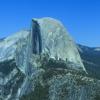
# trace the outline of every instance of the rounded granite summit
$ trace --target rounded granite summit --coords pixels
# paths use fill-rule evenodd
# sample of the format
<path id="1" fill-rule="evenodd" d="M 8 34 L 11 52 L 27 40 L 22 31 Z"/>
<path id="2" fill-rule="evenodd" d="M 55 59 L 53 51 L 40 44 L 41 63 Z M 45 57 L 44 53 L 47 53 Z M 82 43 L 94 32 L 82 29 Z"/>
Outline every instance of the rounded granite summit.
<path id="1" fill-rule="evenodd" d="M 58 59 L 66 60 L 66 58 L 68 62 L 69 61 L 75 64 L 77 66 L 72 66 L 75 68 L 73 69 L 78 69 L 83 68 L 81 69 L 85 70 L 84 66 L 81 60 L 80 56 L 78 52 L 77 47 L 74 41 L 67 31 L 66 29 L 61 22 L 55 19 L 49 17 L 46 17 L 44 18 L 39 19 L 35 18 L 31 19 L 37 21 L 40 27 L 42 42 L 42 53 L 48 53 L 51 58 Z"/>

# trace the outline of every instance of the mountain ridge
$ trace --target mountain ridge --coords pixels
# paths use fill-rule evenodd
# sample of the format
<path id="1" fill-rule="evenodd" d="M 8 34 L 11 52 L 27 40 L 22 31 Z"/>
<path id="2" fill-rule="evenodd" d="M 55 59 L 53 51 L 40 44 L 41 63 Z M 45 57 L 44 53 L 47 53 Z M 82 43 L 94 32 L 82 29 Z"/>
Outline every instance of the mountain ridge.
<path id="1" fill-rule="evenodd" d="M 77 46 L 77 45 L 72 38 L 68 33 L 63 25 L 58 21 L 52 18 L 46 18 L 38 19 L 34 18 L 36 19 L 32 19 L 32 24 L 30 31 L 21 31 L 12 36 L 8 37 L 4 39 L 0 42 L 0 70 L 0 99 L 3 100 L 56 100 L 67 100 L 65 99 L 72 100 L 95 100 L 96 98 L 100 98 L 99 92 L 100 88 L 100 80 L 95 77 L 92 77 L 91 73 L 90 76 L 86 73 L 87 71 L 83 64 L 84 63 L 82 59 L 81 59 L 81 55 L 83 58 L 85 57 L 80 54 L 82 54 Z M 81 52 L 83 49 L 80 48 Z"/>

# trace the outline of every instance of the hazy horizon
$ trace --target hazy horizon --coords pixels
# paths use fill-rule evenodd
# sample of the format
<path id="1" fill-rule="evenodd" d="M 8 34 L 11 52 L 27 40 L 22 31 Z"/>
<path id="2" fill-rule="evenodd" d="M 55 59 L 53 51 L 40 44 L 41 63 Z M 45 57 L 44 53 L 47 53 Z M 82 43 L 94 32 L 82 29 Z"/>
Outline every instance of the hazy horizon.
<path id="1" fill-rule="evenodd" d="M 51 17 L 61 21 L 64 25 L 70 34 L 74 39 L 76 42 L 87 46 L 96 47 L 100 47 L 100 27 L 99 29 L 100 23 L 100 2 L 97 0 L 75 0 L 76 1 L 72 0 L 11 0 L 5 1 L 7 0 L 1 0 L 0 5 L 0 12 L 1 16 L 0 21 L 0 38 L 6 37 L 23 29 L 27 29 L 30 28 L 31 19 L 34 18 Z"/>

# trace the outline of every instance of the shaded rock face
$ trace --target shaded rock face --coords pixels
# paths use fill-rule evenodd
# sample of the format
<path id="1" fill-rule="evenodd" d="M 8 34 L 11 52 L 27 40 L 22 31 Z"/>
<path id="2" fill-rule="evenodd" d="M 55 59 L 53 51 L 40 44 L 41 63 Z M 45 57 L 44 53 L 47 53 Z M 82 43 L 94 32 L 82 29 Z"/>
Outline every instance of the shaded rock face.
<path id="1" fill-rule="evenodd" d="M 85 72 L 85 69 L 81 60 L 80 56 L 76 47 L 76 45 L 73 40 L 66 31 L 63 25 L 58 21 L 54 19 L 50 18 L 44 18 L 42 19 L 32 19 L 32 26 L 30 31 L 21 31 L 17 33 L 12 36 L 6 38 L 1 41 L 0 42 L 0 99 L 3 100 L 16 100 L 23 99 L 23 97 L 32 93 L 32 98 L 27 100 L 55 100 L 64 100 L 62 99 L 57 95 L 61 93 L 62 89 L 61 90 L 60 89 L 56 90 L 56 89 L 61 87 L 62 88 L 63 84 L 63 79 L 67 81 L 64 81 L 66 83 L 70 81 L 70 84 L 69 83 L 67 84 L 70 85 L 71 83 L 72 79 L 74 80 L 72 76 L 71 75 L 68 79 L 69 76 L 66 75 L 66 69 L 68 69 L 76 72 Z M 63 97 L 69 99 L 67 100 L 71 100 L 71 95 L 72 93 L 76 93 L 77 91 L 68 90 L 68 91 L 72 91 L 68 98 L 67 96 Z M 57 77 L 58 77 L 57 81 L 55 78 L 58 74 L 61 67 L 63 71 L 60 71 L 61 76 L 60 80 L 58 75 Z M 51 69 L 50 73 L 51 72 L 57 68 L 57 71 L 54 72 L 54 76 L 52 72 L 48 76 L 48 69 Z M 45 90 L 41 96 L 39 91 L 41 91 L 45 89 Z M 86 90 L 82 89 L 82 95 L 86 95 L 83 92 Z M 75 97 L 79 96 L 79 98 L 81 94 L 77 93 Z M 98 80 L 94 83 L 98 84 Z M 64 74 L 65 77 L 63 78 L 62 74 Z M 77 86 L 74 83 L 73 86 Z M 51 96 L 52 92 L 54 95 Z M 53 98 L 56 96 L 58 96 L 59 97 Z M 37 98 L 40 96 L 42 98 Z M 65 93 L 67 92 L 67 90 L 66 91 L 65 89 Z M 84 99 L 80 99 L 78 100 L 82 100 Z M 89 91 L 91 91 L 90 88 Z M 50 76 L 50 81 L 49 79 Z M 26 96 L 24 99 L 25 100 Z M 88 100 L 90 99 L 85 99 Z"/>
<path id="2" fill-rule="evenodd" d="M 32 50 L 34 54 L 40 54 L 42 51 L 42 41 L 41 36 L 40 27 L 37 21 L 33 20 L 32 21 L 32 31 L 31 29 L 32 33 Z"/>

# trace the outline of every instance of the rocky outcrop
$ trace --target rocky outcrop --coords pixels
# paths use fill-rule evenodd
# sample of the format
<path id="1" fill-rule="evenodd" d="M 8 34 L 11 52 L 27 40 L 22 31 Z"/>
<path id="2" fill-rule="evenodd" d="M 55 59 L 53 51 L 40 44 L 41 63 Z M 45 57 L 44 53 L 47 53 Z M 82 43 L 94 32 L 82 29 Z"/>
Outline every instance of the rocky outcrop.
<path id="1" fill-rule="evenodd" d="M 20 99 L 21 100 L 34 100 L 32 99 L 37 100 L 100 100 L 100 80 L 99 80 L 89 77 L 88 76 L 75 71 L 66 69 L 58 68 L 51 68 L 49 69 L 45 69 L 44 73 L 41 74 L 41 77 L 39 77 L 39 80 L 34 89 L 34 91 L 33 91 L 27 95 L 22 96 Z"/>
<path id="2" fill-rule="evenodd" d="M 41 19 L 32 19 L 32 23 L 31 30 L 27 30 L 21 31 L 17 33 L 12 36 L 5 38 L 1 41 L 0 42 L 0 80 L 0 99 L 3 100 L 18 100 L 25 95 L 29 94 L 34 91 L 37 90 L 37 86 L 41 86 L 41 84 L 44 90 L 45 86 L 43 79 L 42 78 L 47 71 L 47 69 L 51 69 L 54 70 L 51 68 L 57 69 L 61 68 L 64 70 L 68 69 L 76 72 L 84 73 L 86 72 L 84 66 L 82 62 L 75 43 L 66 30 L 62 24 L 58 21 L 52 18 L 43 18 Z M 53 82 L 54 78 L 53 79 L 52 74 L 50 74 L 50 78 L 51 76 L 52 78 L 50 85 L 47 80 L 47 85 L 51 86 L 48 95 L 51 95 L 52 92 L 51 89 L 53 85 L 51 84 L 57 84 Z M 61 81 L 67 79 L 66 84 L 69 79 L 68 77 L 68 80 L 66 74 L 64 78 L 65 79 L 59 80 L 59 78 L 58 77 L 59 83 L 64 83 Z M 58 98 L 54 99 L 53 98 L 55 97 L 53 97 L 49 99 L 52 100 L 59 100 Z M 40 99 L 35 99 L 38 100 L 42 100 Z M 41 96 L 44 96 L 45 92 L 44 94 Z M 56 96 L 55 92 L 54 95 Z M 47 75 L 48 76 L 46 73 L 45 76 Z M 96 84 L 98 83 L 97 81 Z"/>

